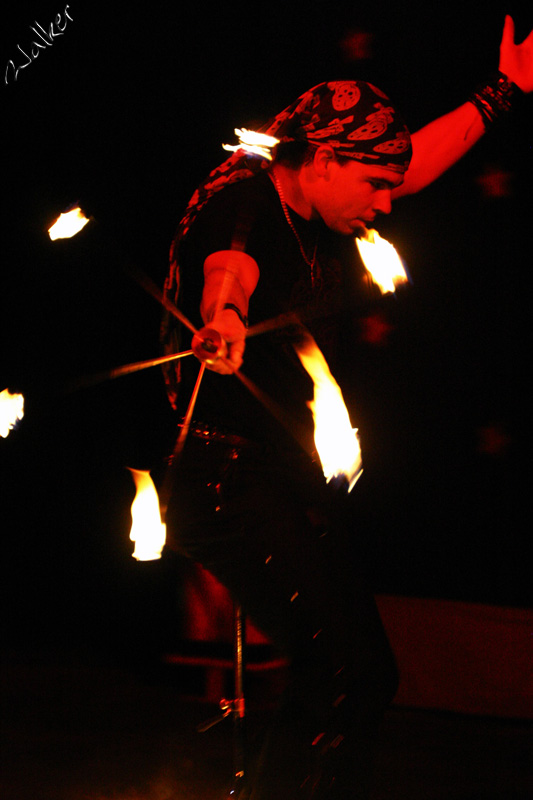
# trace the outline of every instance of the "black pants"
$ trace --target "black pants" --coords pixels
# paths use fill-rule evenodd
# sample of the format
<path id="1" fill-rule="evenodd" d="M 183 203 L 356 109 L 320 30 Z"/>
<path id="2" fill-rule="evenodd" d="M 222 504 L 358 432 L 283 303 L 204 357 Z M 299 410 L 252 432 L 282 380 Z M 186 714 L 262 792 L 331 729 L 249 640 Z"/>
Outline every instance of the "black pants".
<path id="1" fill-rule="evenodd" d="M 295 454 L 281 461 L 253 448 L 238 449 L 216 442 L 189 438 L 166 520 L 180 550 L 201 563 L 225 585 L 251 618 L 291 660 L 290 681 L 265 742 L 250 795 L 251 800 L 338 800 L 354 800 L 367 797 L 369 775 L 374 739 L 381 717 L 397 688 L 396 666 L 373 597 L 366 584 L 357 551 L 357 532 L 351 526 L 351 496 L 329 489 L 317 467 Z"/>

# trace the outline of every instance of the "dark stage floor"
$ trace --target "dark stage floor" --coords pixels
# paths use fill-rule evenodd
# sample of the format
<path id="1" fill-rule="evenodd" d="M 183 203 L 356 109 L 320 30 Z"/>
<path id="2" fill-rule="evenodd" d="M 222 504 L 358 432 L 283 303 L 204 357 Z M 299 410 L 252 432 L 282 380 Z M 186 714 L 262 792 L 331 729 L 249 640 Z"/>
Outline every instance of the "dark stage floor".
<path id="1" fill-rule="evenodd" d="M 65 650 L 44 653 L 12 651 L 1 656 L 1 760 L 0 797 L 4 800 L 214 800 L 224 800 L 232 775 L 232 747 L 231 724 L 228 719 L 204 733 L 198 733 L 195 725 L 216 713 L 216 707 L 186 696 L 191 686 L 179 673 L 146 676 L 88 648 Z M 527 721 L 464 716 L 394 707 L 387 716 L 379 754 L 374 800 L 524 800 L 533 796 L 532 730 Z M 251 693 L 249 723 L 252 732 L 262 725 L 269 713 Z"/>

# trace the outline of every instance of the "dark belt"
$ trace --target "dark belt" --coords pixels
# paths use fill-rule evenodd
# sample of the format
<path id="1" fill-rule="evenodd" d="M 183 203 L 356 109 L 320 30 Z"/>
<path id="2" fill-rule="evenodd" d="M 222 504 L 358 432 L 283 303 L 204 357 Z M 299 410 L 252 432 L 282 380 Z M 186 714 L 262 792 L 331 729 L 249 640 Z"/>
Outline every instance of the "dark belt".
<path id="1" fill-rule="evenodd" d="M 271 445 L 265 442 L 259 443 L 241 436 L 217 424 L 204 421 L 192 420 L 189 427 L 189 434 L 197 440 L 202 440 L 206 442 L 213 442 L 251 456 L 252 458 L 259 457 L 265 464 L 270 463 L 279 471 L 285 471 L 293 477 L 297 474 L 314 480 L 318 479 L 321 487 L 323 482 L 323 476 L 319 461 L 298 448 L 290 451 L 277 452 Z M 177 427 L 182 427 L 184 423 L 179 423 Z"/>

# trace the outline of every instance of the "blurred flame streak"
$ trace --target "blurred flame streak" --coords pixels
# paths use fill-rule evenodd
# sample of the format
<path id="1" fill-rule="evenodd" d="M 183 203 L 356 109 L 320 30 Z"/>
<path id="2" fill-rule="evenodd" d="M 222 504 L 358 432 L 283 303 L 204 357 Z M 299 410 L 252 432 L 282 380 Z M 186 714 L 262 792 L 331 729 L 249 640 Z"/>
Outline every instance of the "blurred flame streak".
<path id="1" fill-rule="evenodd" d="M 48 230 L 51 241 L 61 238 L 69 238 L 77 234 L 89 221 L 84 215 L 81 209 L 78 207 L 65 213 L 61 213 L 57 219 Z"/>
<path id="2" fill-rule="evenodd" d="M 241 149 L 254 154 L 262 156 L 268 160 L 272 160 L 271 150 L 275 145 L 279 143 L 279 140 L 271 136 L 243 128 L 244 129 L 234 129 L 239 139 L 239 144 L 234 146 L 225 144 L 222 145 L 223 149 L 230 151 L 237 151 Z"/>
<path id="3" fill-rule="evenodd" d="M 395 292 L 397 284 L 408 282 L 408 279 L 403 264 L 393 245 L 379 235 L 377 231 L 369 229 L 364 238 L 356 237 L 356 243 L 365 267 L 369 273 L 374 283 L 379 286 L 382 293 Z"/>
<path id="4" fill-rule="evenodd" d="M 315 431 L 314 435 L 316 448 L 321 462 L 323 472 L 327 482 L 336 477 L 345 476 L 348 483 L 348 492 L 352 489 L 362 472 L 362 457 L 356 429 L 352 427 L 340 388 L 333 377 L 322 353 L 311 336 L 307 335 L 302 342 L 294 346 L 304 367 L 314 382 L 314 399 L 309 404 L 314 419 Z"/>
<path id="5" fill-rule="evenodd" d="M 135 542 L 135 548 L 132 556 L 138 560 L 143 561 L 155 560 L 160 558 L 166 539 L 166 525 L 162 523 L 158 497 L 156 489 L 149 472 L 129 468 L 136 486 L 136 494 L 131 506 L 132 524 L 130 535 L 130 539 Z"/>
<path id="6" fill-rule="evenodd" d="M 24 414 L 24 398 L 22 394 L 12 394 L 6 389 L 0 392 L 0 436 L 6 438 L 17 422 L 23 418 Z"/>

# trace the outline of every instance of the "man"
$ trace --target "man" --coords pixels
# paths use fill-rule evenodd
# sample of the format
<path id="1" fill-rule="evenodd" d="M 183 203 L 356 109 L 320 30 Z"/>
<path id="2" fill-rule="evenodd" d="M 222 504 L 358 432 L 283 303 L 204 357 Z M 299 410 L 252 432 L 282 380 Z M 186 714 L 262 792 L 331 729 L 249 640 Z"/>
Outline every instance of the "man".
<path id="1" fill-rule="evenodd" d="M 357 312 L 369 302 L 353 238 L 391 208 L 392 199 L 421 190 L 465 154 L 499 115 L 509 112 L 516 93 L 533 91 L 533 32 L 521 46 L 515 45 L 512 19 L 506 18 L 500 51 L 500 74 L 460 107 L 411 136 L 390 99 L 376 87 L 359 81 L 338 81 L 315 86 L 277 116 L 264 132 L 278 140 L 271 163 L 239 150 L 210 175 L 193 197 L 173 245 L 166 295 L 177 302 L 199 332 L 200 356 L 207 364 L 174 491 L 167 512 L 167 524 L 176 547 L 211 570 L 291 661 L 291 679 L 264 743 L 253 779 L 243 792 L 253 800 L 294 800 L 312 798 L 357 800 L 368 796 L 372 744 L 383 713 L 398 686 L 395 665 L 366 577 L 365 556 L 355 522 L 354 494 L 325 482 L 313 449 L 313 427 L 309 405 L 314 387 L 294 352 L 312 336 L 348 399 L 357 396 L 357 377 L 353 362 Z M 180 371 L 169 378 L 169 397 L 180 414 L 185 413 L 199 365 L 192 359 L 180 362 Z M 247 338 L 247 325 L 287 316 L 292 324 L 278 325 L 261 335 Z M 164 331 L 167 341 L 177 346 L 167 321 Z M 223 343 L 219 351 L 210 353 L 218 332 Z"/>

